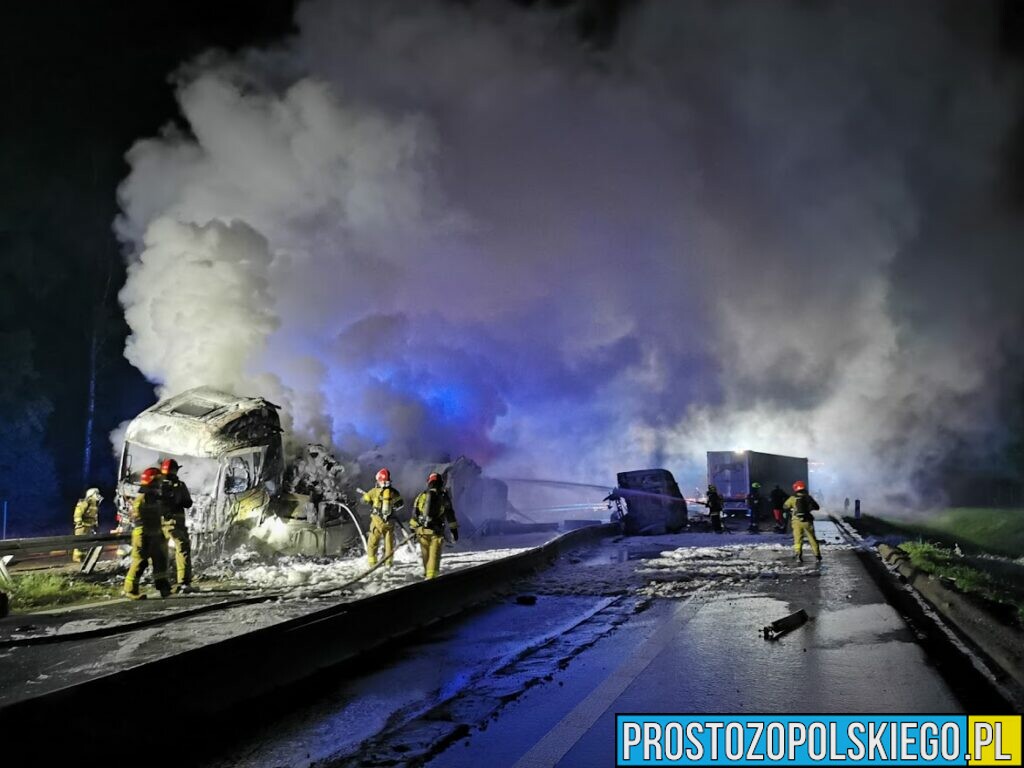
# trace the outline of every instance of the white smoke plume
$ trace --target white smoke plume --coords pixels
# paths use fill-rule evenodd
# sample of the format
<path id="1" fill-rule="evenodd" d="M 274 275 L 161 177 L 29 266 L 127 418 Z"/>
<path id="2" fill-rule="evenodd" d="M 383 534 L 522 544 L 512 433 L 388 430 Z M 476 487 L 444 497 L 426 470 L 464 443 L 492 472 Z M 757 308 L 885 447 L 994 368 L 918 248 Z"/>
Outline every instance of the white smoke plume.
<path id="1" fill-rule="evenodd" d="M 742 448 L 808 456 L 820 463 L 819 484 L 870 499 L 874 489 L 911 490 L 917 473 L 956 447 L 998 443 L 1000 384 L 1022 316 L 1015 297 L 1021 226 L 1000 201 L 1001 151 L 1014 120 L 1019 78 L 991 53 L 995 5 L 918 2 L 887 4 L 740 2 L 645 3 L 628 6 L 610 46 L 595 51 L 575 36 L 570 14 L 497 3 L 320 2 L 299 6 L 296 35 L 271 50 L 206 56 L 177 75 L 182 125 L 134 145 L 117 228 L 134 261 L 122 298 L 132 333 L 126 354 L 164 393 L 203 383 L 279 399 L 293 418 L 295 435 L 357 453 L 373 449 L 427 461 L 465 452 L 496 474 L 554 476 L 611 485 L 617 470 L 666 465 L 687 488 L 702 480 L 703 451 Z"/>
<path id="2" fill-rule="evenodd" d="M 240 220 L 227 224 L 216 219 L 200 226 L 161 216 L 148 225 L 140 259 L 129 267 L 129 280 L 119 296 L 126 308 L 126 319 L 133 331 L 124 354 L 146 376 L 160 383 L 161 397 L 203 384 L 230 390 L 246 380 L 249 360 L 264 351 L 267 339 L 277 325 L 266 274 L 271 261 L 266 239 Z"/>

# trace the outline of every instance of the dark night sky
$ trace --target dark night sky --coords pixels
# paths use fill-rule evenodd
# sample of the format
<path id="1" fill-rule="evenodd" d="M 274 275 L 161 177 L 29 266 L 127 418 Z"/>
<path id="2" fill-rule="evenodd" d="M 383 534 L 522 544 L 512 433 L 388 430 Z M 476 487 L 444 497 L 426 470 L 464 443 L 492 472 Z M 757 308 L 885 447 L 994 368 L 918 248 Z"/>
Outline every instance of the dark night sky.
<path id="1" fill-rule="evenodd" d="M 0 79 L 4 117 L 0 124 L 0 341 L 7 372 L 0 384 L 0 408 L 5 444 L 0 450 L 0 499 L 10 499 L 13 532 L 45 529 L 70 516 L 70 506 L 86 485 L 99 485 L 109 497 L 114 471 L 107 434 L 152 401 L 152 387 L 121 355 L 127 330 L 116 298 L 125 276 L 124 260 L 111 228 L 118 211 L 116 188 L 129 171 L 123 155 L 138 138 L 155 134 L 179 113 L 168 77 L 183 62 L 210 48 L 234 49 L 273 42 L 291 31 L 294 1 L 209 2 L 174 0 L 81 3 L 38 0 L 5 4 L 0 29 Z M 577 16 L 580 34 L 599 46 L 613 38 L 617 16 L 630 3 L 605 0 L 586 4 Z M 81 476 L 93 333 L 99 336 L 94 458 L 89 476 Z M 1004 2 L 997 46 L 1005 57 L 1020 57 L 1024 46 L 1024 3 Z M 1007 150 L 1012 170 L 1005 178 L 1015 199 L 1024 201 L 1024 177 L 1017 170 L 1024 155 L 1024 128 L 1019 129 Z M 40 522 L 25 521 L 26 513 L 40 516 Z"/>
<path id="2" fill-rule="evenodd" d="M 44 445 L 35 448 L 52 453 L 53 464 L 30 462 L 54 493 L 30 494 L 20 506 L 17 478 L 26 476 L 25 437 L 9 439 L 0 484 L 0 498 L 12 499 L 10 515 L 13 530 L 23 529 L 25 508 L 68 508 L 86 485 L 98 484 L 108 496 L 114 471 L 107 433 L 152 401 L 152 388 L 121 355 L 127 330 L 115 297 L 124 280 L 124 261 L 111 227 L 118 210 L 115 189 L 129 170 L 122 156 L 137 138 L 155 133 L 178 112 L 167 77 L 183 62 L 209 48 L 232 48 L 279 38 L 290 30 L 293 2 L 180 2 L 176 1 L 80 3 L 42 1 L 5 4 L 0 32 L 0 68 L 5 118 L 0 123 L 0 244 L 3 298 L 0 306 L 5 362 L 21 361 L 0 386 L 0 408 L 9 431 L 18 421 L 53 408 L 46 423 Z M 82 477 L 92 330 L 100 332 L 93 467 L 89 477 Z M 29 356 L 18 354 L 27 339 L 32 344 Z M 32 403 L 35 409 L 26 417 L 25 403 Z M 46 512 L 48 521 L 66 515 Z"/>
<path id="3" fill-rule="evenodd" d="M 79 3 L 68 0 L 31 0 L 5 4 L 0 32 L 0 68 L 5 118 L 0 123 L 0 328 L 3 359 L 20 373 L 0 383 L 0 417 L 8 426 L 7 452 L 0 451 L 0 499 L 11 500 L 9 527 L 15 532 L 59 526 L 83 488 L 98 484 L 109 497 L 115 468 L 106 434 L 152 402 L 152 387 L 122 355 L 127 329 L 116 297 L 125 277 L 125 262 L 111 227 L 118 210 L 116 188 L 129 171 L 123 155 L 138 138 L 152 135 L 179 116 L 169 77 L 184 62 L 209 49 L 229 50 L 275 42 L 293 30 L 294 0 L 158 0 Z M 620 3 L 611 0 L 588 3 L 579 16 L 580 33 L 600 42 L 611 36 Z M 93 332 L 98 336 L 94 450 L 89 476 L 82 477 Z M 43 489 L 29 491 L 21 478 L 32 476 Z"/>

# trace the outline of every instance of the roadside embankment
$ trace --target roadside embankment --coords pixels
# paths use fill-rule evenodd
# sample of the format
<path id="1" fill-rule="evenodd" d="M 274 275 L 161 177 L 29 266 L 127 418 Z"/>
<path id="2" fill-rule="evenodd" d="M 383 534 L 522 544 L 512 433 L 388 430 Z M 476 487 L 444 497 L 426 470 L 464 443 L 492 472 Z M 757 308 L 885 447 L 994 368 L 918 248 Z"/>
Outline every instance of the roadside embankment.
<path id="1" fill-rule="evenodd" d="M 995 662 L 1017 686 L 1024 688 L 1024 632 L 1017 628 L 1000 622 L 989 612 L 978 606 L 967 596 L 945 585 L 942 580 L 913 566 L 909 554 L 882 542 L 878 547 L 882 559 L 896 570 L 902 578 L 924 598 L 954 627 Z"/>

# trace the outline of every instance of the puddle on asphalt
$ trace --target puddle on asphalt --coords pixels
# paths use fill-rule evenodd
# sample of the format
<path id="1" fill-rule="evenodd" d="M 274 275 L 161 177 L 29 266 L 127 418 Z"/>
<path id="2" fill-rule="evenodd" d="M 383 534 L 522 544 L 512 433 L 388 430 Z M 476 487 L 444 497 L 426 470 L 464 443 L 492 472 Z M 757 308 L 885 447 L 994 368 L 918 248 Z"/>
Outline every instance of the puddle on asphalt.
<path id="1" fill-rule="evenodd" d="M 585 566 L 603 565 L 609 563 L 622 563 L 658 558 L 664 550 L 664 546 L 642 548 L 626 545 L 615 545 L 597 548 L 579 557 L 577 564 Z"/>
<path id="2" fill-rule="evenodd" d="M 828 646 L 841 643 L 876 642 L 882 637 L 912 641 L 912 637 L 904 622 L 892 607 L 883 603 L 870 603 L 829 610 L 823 613 L 814 623 L 814 635 L 819 645 Z"/>

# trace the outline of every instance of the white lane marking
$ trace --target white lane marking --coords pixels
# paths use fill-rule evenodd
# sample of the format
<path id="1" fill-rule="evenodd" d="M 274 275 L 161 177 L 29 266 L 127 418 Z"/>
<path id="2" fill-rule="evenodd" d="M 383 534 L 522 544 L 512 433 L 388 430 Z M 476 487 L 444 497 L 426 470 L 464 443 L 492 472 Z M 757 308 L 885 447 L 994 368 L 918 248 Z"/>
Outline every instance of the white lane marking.
<path id="1" fill-rule="evenodd" d="M 684 615 L 694 597 L 711 585 L 706 585 L 693 593 L 678 606 L 646 642 L 573 709 L 524 755 L 515 764 L 512 768 L 550 768 L 558 763 L 637 677 L 647 668 L 668 645 L 677 640 L 680 627 L 693 617 Z"/>

